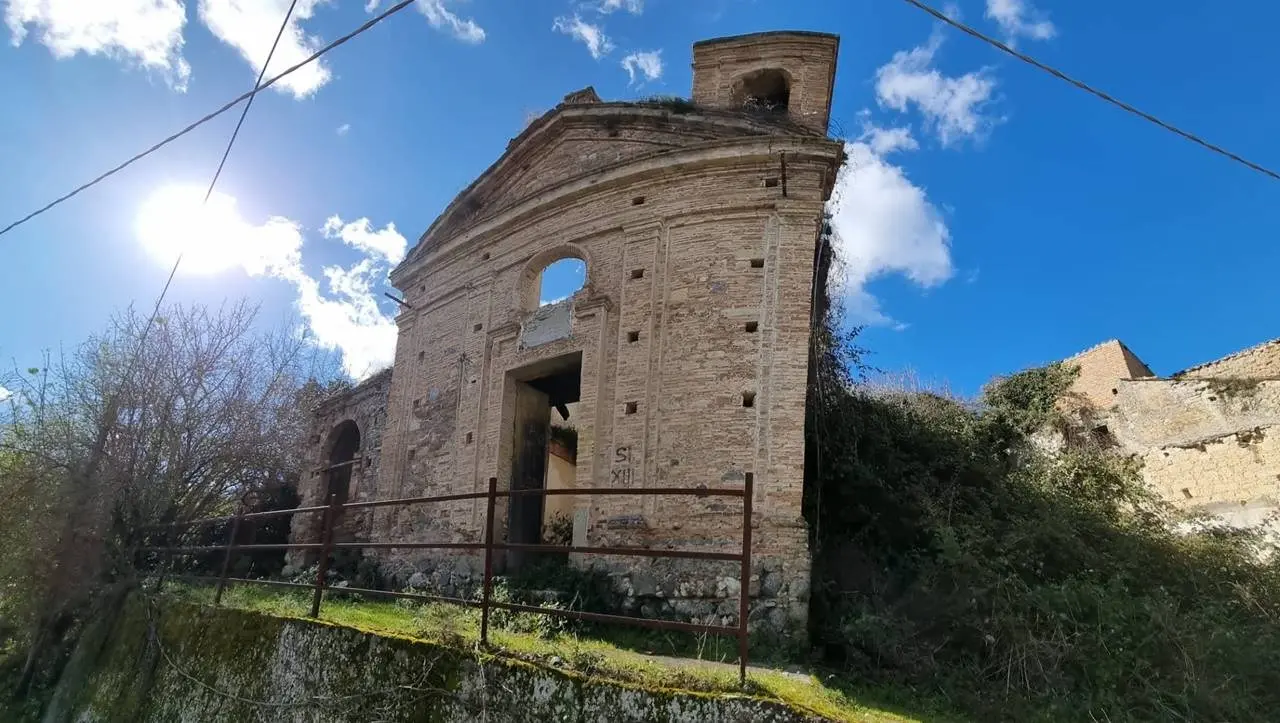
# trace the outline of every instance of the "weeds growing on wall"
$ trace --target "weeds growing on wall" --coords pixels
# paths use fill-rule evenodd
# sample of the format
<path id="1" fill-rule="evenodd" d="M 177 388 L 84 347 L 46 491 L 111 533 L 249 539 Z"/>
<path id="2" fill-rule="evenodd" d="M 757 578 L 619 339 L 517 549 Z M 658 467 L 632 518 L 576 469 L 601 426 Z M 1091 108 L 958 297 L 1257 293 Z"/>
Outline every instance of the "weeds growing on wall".
<path id="1" fill-rule="evenodd" d="M 1054 401 L 1070 383 L 1072 371 L 1055 366 L 1000 379 L 973 402 L 921 392 L 873 391 L 858 384 L 862 352 L 825 328 L 817 337 L 808 424 L 806 507 L 815 553 L 811 636 L 825 660 L 857 680 L 904 686 L 943 697 L 980 720 L 1183 721 L 1267 720 L 1280 710 L 1280 565 L 1257 562 L 1261 542 L 1256 535 L 1219 529 L 1184 537 L 1171 533 L 1168 513 L 1142 486 L 1136 467 L 1120 457 L 1086 446 L 1049 456 L 1028 443 L 1028 434 L 1054 421 Z"/>

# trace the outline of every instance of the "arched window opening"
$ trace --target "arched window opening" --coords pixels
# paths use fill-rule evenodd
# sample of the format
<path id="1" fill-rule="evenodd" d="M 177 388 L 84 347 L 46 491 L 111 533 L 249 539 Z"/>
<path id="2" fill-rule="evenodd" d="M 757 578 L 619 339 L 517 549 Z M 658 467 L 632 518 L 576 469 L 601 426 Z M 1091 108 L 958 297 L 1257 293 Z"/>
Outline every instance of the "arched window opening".
<path id="1" fill-rule="evenodd" d="M 584 286 L 586 277 L 586 265 L 583 259 L 572 257 L 557 260 L 543 268 L 537 279 L 538 295 L 538 307 L 560 302 L 571 296 Z"/>
<path id="2" fill-rule="evenodd" d="M 755 72 L 746 76 L 739 81 L 734 96 L 734 104 L 748 110 L 775 113 L 786 113 L 789 105 L 790 84 L 786 75 L 782 70 L 768 69 Z"/>
<path id="3" fill-rule="evenodd" d="M 354 421 L 346 420 L 336 426 L 331 434 L 332 443 L 329 456 L 328 482 L 326 496 L 335 494 L 338 504 L 345 504 L 348 500 L 355 461 L 360 451 L 360 432 Z"/>

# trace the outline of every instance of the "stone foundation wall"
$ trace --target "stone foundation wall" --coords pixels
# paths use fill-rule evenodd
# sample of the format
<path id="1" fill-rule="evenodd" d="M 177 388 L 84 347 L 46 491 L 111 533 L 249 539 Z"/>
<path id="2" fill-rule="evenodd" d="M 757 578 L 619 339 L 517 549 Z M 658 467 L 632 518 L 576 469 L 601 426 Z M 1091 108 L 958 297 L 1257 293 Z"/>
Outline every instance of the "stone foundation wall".
<path id="1" fill-rule="evenodd" d="M 745 694 L 727 695 L 659 689 L 590 678 L 570 670 L 397 637 L 386 637 L 331 625 L 235 610 L 173 605 L 146 612 L 138 600 L 115 619 L 96 626 L 86 634 L 63 675 L 44 721 L 90 723 L 197 721 L 417 721 L 515 723 L 538 720 L 589 723 L 756 721 L 763 723 L 816 723 L 826 718 L 783 702 Z"/>

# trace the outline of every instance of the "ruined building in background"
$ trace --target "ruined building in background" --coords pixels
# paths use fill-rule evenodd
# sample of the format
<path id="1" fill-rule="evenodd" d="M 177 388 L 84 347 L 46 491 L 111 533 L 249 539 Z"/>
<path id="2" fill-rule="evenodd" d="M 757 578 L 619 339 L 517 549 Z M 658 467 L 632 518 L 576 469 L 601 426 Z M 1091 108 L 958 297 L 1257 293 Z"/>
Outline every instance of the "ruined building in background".
<path id="1" fill-rule="evenodd" d="M 1165 499 L 1181 509 L 1209 513 L 1237 526 L 1254 526 L 1280 507 L 1280 338 L 1163 378 L 1157 376 L 1119 340 L 1107 341 L 1065 361 L 1080 368 L 1068 399 L 1089 423 L 1086 431 L 1096 441 L 1141 459 L 1144 479 Z"/>
<path id="2" fill-rule="evenodd" d="M 453 200 L 390 277 L 405 297 L 392 375 L 376 377 L 321 408 L 311 446 L 316 468 L 345 465 L 303 480 L 303 505 L 321 504 L 328 491 L 352 501 L 484 491 L 491 476 L 500 487 L 628 488 L 741 486 L 750 474 L 754 485 L 754 555 L 760 619 L 783 628 L 805 617 L 810 559 L 802 510 L 805 407 L 813 300 L 826 282 L 813 273 L 824 208 L 842 160 L 842 143 L 826 137 L 839 39 L 820 33 L 772 32 L 700 42 L 694 46 L 692 99 L 603 102 L 590 87 L 573 93 L 511 140 L 501 158 Z M 740 502 L 694 497 L 575 496 L 556 502 L 574 545 L 630 545 L 737 552 L 741 526 Z M 732 563 L 591 557 L 592 564 L 612 566 L 630 607 L 649 614 L 701 619 L 732 615 L 738 585 Z M 481 541 L 485 522 L 485 502 L 468 500 L 343 519 L 343 534 L 360 540 Z M 414 575 L 440 588 L 466 589 L 480 579 L 478 558 L 421 551 L 380 551 L 382 569 L 402 580 Z M 551 533 L 553 511 L 537 496 L 500 501 L 496 538 L 518 543 L 545 540 Z M 566 257 L 585 263 L 585 284 L 558 303 L 539 305 L 541 272 Z M 509 554 L 500 563 L 508 571 L 526 561 Z M 295 538 L 311 533 L 300 519 Z"/>

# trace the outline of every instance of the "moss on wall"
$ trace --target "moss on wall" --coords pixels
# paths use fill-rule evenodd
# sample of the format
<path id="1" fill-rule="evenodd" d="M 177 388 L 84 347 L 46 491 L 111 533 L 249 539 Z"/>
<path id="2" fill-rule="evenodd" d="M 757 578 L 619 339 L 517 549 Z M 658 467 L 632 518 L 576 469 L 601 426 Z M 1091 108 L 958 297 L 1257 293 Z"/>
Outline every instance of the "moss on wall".
<path id="1" fill-rule="evenodd" d="M 609 721 L 815 721 L 824 719 L 773 701 L 742 695 L 727 696 L 620 684 L 473 650 L 459 650 L 407 638 L 371 634 L 318 622 L 171 602 L 155 605 L 136 596 L 123 605 L 114 620 L 99 621 L 76 654 L 46 716 L 46 721 L 370 721 Z"/>

